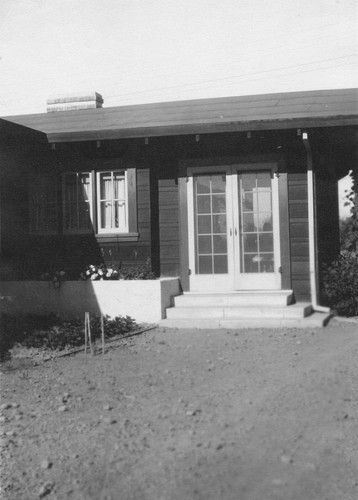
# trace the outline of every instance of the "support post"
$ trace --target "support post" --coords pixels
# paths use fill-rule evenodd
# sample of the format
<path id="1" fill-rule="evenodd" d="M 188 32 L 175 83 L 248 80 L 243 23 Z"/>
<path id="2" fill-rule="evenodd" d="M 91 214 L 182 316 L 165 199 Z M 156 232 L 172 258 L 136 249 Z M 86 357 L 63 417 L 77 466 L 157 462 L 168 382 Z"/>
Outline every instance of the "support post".
<path id="1" fill-rule="evenodd" d="M 308 214 L 309 236 L 309 264 L 310 282 L 311 300 L 313 309 L 319 312 L 329 312 L 331 309 L 318 305 L 317 300 L 317 278 L 316 271 L 317 273 L 316 252 L 316 231 L 315 208 L 314 186 L 313 163 L 311 146 L 310 145 L 307 132 L 303 132 L 302 137 L 307 156 L 307 177 L 308 199 Z"/>

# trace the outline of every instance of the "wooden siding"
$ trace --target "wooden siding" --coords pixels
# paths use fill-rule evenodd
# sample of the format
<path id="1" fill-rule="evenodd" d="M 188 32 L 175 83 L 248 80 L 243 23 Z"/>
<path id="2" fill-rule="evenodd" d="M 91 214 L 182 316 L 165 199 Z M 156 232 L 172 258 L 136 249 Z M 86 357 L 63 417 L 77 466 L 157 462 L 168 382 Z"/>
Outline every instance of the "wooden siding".
<path id="1" fill-rule="evenodd" d="M 159 220 L 160 259 L 160 276 L 180 276 L 180 259 L 179 254 L 180 244 L 179 221 L 179 197 L 178 182 L 176 178 L 160 178 L 158 181 Z"/>
<path id="2" fill-rule="evenodd" d="M 296 300 L 310 300 L 309 260 L 308 218 L 307 180 L 307 173 L 292 173 L 288 172 L 288 199 L 289 221 L 290 247 L 292 288 L 294 292 Z"/>
<path id="3" fill-rule="evenodd" d="M 101 236 L 96 238 L 94 234 L 80 235 L 63 235 L 60 223 L 57 234 L 33 235 L 29 234 L 29 214 L 28 185 L 34 172 L 41 175 L 51 177 L 53 183 L 60 185 L 61 173 L 79 169 L 84 170 L 134 167 L 133 161 L 120 158 L 86 158 L 79 149 L 75 151 L 52 151 L 48 145 L 32 145 L 29 150 L 21 143 L 10 150 L 2 144 L 0 148 L 2 210 L 0 279 L 39 279 L 41 275 L 48 271 L 65 270 L 71 279 L 78 279 L 80 271 L 90 264 L 121 264 L 125 267 L 135 266 L 143 264 L 151 257 L 151 218 L 150 195 L 150 170 L 137 161 L 139 167 L 136 171 L 137 194 L 135 206 L 138 237 L 132 237 L 125 241 L 120 238 Z M 61 199 L 58 206 L 60 214 L 62 210 Z"/>

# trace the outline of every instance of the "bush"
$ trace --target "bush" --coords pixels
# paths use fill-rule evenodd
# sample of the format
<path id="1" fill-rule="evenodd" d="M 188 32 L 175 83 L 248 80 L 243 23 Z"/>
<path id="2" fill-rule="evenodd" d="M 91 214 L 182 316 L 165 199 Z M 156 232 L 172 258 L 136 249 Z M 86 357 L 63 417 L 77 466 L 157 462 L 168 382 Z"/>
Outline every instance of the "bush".
<path id="1" fill-rule="evenodd" d="M 322 290 L 323 300 L 331 307 L 337 310 L 340 315 L 347 316 L 354 316 L 358 315 L 358 256 L 356 252 L 352 251 L 343 250 L 338 259 L 328 266 L 324 266 L 322 278 L 323 282 Z"/>
<path id="2" fill-rule="evenodd" d="M 152 280 L 156 278 L 155 274 L 151 271 L 151 262 L 149 258 L 145 264 L 133 267 L 122 267 L 122 265 L 117 266 L 113 265 L 107 266 L 103 264 L 97 265 L 89 265 L 84 272 L 80 274 L 80 279 L 85 280 L 91 280 L 95 281 L 102 280 Z"/>
<path id="3" fill-rule="evenodd" d="M 7 359 L 9 350 L 17 343 L 27 347 L 46 348 L 53 350 L 62 350 L 69 347 L 77 347 L 84 344 L 84 320 L 76 319 L 69 321 L 63 321 L 56 315 L 42 316 L 25 314 L 15 316 L 6 314 L 2 314 L 0 318 L 0 359 L 3 360 Z M 105 337 L 109 338 L 122 335 L 136 329 L 138 326 L 134 320 L 128 316 L 124 317 L 119 316 L 113 319 L 104 316 L 104 329 Z M 91 317 L 90 323 L 91 329 L 91 337 L 93 341 L 101 337 L 101 322 L 100 317 Z"/>

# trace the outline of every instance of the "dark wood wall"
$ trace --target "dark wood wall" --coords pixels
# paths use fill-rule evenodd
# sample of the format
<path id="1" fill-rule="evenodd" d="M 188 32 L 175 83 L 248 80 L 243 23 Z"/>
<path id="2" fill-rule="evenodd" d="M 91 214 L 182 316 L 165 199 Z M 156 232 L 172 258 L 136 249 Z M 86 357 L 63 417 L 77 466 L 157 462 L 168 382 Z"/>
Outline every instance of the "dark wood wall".
<path id="1" fill-rule="evenodd" d="M 288 216 L 287 230 L 289 261 L 287 265 L 291 282 L 284 285 L 292 287 L 297 300 L 309 300 L 309 271 L 308 216 L 306 154 L 296 131 L 253 132 L 250 137 L 242 133 L 203 135 L 197 141 L 195 136 L 151 138 L 148 144 L 143 140 L 106 141 L 98 151 L 95 142 L 71 145 L 59 145 L 54 152 L 48 143 L 30 141 L 22 143 L 18 141 L 11 147 L 1 144 L 1 167 L 2 225 L 1 258 L 11 264 L 19 278 L 33 278 L 52 268 L 69 270 L 75 279 L 87 264 L 99 264 L 102 260 L 107 264 L 121 264 L 127 267 L 143 264 L 150 257 L 154 271 L 159 276 L 179 276 L 188 271 L 180 243 L 182 237 L 183 223 L 180 219 L 179 182 L 185 183 L 185 174 L 181 171 L 178 183 L 179 169 L 186 161 L 217 162 L 246 162 L 278 161 L 287 183 Z M 27 174 L 37 170 L 60 178 L 61 172 L 91 169 L 115 168 L 124 163 L 136 169 L 137 191 L 137 227 L 139 235 L 138 240 L 126 241 L 117 239 L 96 238 L 94 234 L 85 236 L 67 236 L 59 234 L 55 236 L 29 236 L 27 185 Z M 338 219 L 336 179 L 325 175 L 326 169 L 322 170 L 317 185 L 318 255 L 319 264 L 336 257 L 338 246 Z"/>
<path id="2" fill-rule="evenodd" d="M 307 173 L 294 173 L 288 172 L 288 192 L 289 214 L 289 227 L 290 247 L 291 269 L 292 288 L 294 292 L 296 300 L 309 300 L 310 296 L 309 262 L 308 211 L 307 184 Z"/>
<path id="3" fill-rule="evenodd" d="M 102 263 L 134 267 L 146 263 L 151 257 L 151 224 L 150 169 L 142 160 L 134 143 L 104 148 L 98 153 L 93 145 L 59 146 L 53 151 L 49 144 L 39 144 L 14 141 L 8 141 L 1 148 L 1 206 L 2 210 L 0 279 L 37 279 L 46 272 L 65 270 L 70 278 L 77 280 L 88 264 L 98 265 Z M 94 233 L 83 235 L 63 235 L 60 223 L 57 234 L 47 235 L 35 235 L 29 233 L 29 198 L 28 187 L 34 174 L 46 175 L 60 188 L 62 172 L 121 168 L 123 164 L 130 167 L 136 166 L 137 202 L 136 210 L 138 238 L 126 241 L 114 238 L 96 237 Z M 58 200 L 58 212 L 62 211 L 61 199 Z"/>
<path id="4" fill-rule="evenodd" d="M 179 221 L 178 186 L 178 182 L 177 178 L 165 178 L 158 180 L 159 200 L 159 228 L 160 250 L 160 272 L 161 276 L 180 276 L 180 260 L 179 256 L 180 242 Z"/>

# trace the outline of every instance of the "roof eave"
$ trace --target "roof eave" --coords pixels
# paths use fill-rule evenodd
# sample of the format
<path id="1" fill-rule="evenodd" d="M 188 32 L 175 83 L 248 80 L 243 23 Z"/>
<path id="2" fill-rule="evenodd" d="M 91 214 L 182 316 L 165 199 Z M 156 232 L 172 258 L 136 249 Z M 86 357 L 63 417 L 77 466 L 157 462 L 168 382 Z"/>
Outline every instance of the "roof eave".
<path id="1" fill-rule="evenodd" d="M 121 128 L 115 129 L 56 132 L 47 133 L 47 138 L 50 143 L 72 142 L 137 138 L 148 137 L 159 137 L 198 134 L 206 134 L 232 132 L 237 132 L 286 129 L 331 127 L 338 126 L 358 126 L 358 119 L 357 115 L 351 115 L 349 116 L 338 116 L 310 118 L 296 118 L 281 120 L 244 121 L 231 122 L 197 123 L 177 125 L 169 125 L 132 128 Z"/>

